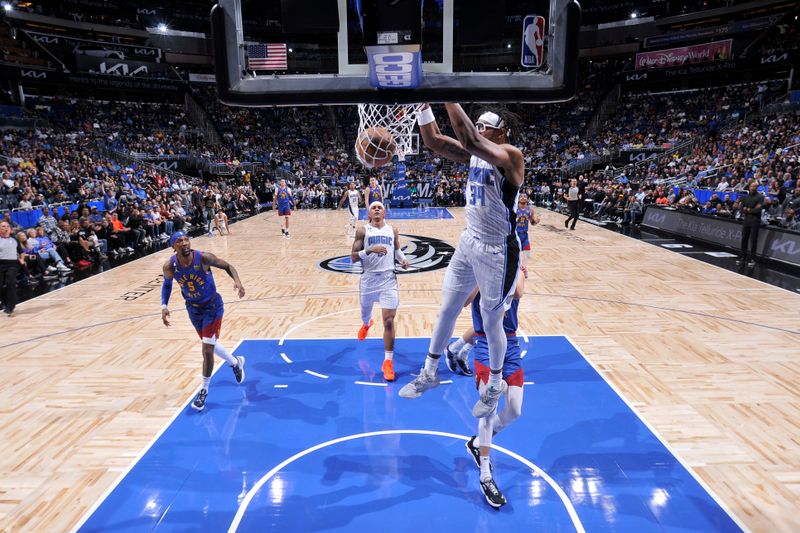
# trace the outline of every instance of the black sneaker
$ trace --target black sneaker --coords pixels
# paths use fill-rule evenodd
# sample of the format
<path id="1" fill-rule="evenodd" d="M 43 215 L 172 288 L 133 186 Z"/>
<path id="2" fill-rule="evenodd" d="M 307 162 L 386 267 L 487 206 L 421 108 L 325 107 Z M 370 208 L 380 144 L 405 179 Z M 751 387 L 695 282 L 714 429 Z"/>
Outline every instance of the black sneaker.
<path id="1" fill-rule="evenodd" d="M 488 504 L 497 510 L 508 502 L 507 501 L 494 482 L 493 478 L 488 479 L 490 480 L 480 482 L 481 489 Z"/>
<path id="2" fill-rule="evenodd" d="M 232 366 L 232 370 L 237 384 L 241 384 L 244 379 L 244 372 L 243 368 L 245 361 L 244 357 L 239 356 L 235 358 L 239 361 L 238 362 L 237 366 Z"/>
<path id="3" fill-rule="evenodd" d="M 449 370 L 453 373 L 458 373 L 457 358 L 456 354 L 451 351 L 448 344 L 445 350 L 445 358 L 446 364 Z"/>
<path id="4" fill-rule="evenodd" d="M 205 405 L 206 399 L 208 393 L 206 389 L 201 389 L 197 394 L 191 405 L 193 409 L 198 411 L 202 411 Z"/>
<path id="5" fill-rule="evenodd" d="M 473 376 L 473 371 L 469 366 L 466 360 L 460 358 L 456 358 L 456 363 L 460 372 L 461 373 L 466 376 Z"/>
<path id="6" fill-rule="evenodd" d="M 465 446 L 472 457 L 477 467 L 480 469 L 480 451 L 479 447 L 475 445 L 475 441 L 477 438 L 477 436 L 473 436 L 466 442 Z"/>

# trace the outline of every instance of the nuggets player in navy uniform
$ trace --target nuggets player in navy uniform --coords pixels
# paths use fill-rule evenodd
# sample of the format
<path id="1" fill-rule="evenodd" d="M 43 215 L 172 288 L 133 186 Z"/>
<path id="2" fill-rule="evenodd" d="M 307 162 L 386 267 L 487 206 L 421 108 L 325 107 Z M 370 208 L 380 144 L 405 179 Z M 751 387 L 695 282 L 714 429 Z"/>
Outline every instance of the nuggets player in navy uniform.
<path id="1" fill-rule="evenodd" d="M 291 214 L 291 210 L 295 205 L 291 190 L 287 187 L 285 179 L 281 179 L 278 186 L 275 191 L 273 198 L 273 211 L 277 208 L 279 219 L 283 216 L 283 220 L 281 224 L 281 230 L 284 237 L 289 238 L 289 217 Z"/>
<path id="2" fill-rule="evenodd" d="M 365 203 L 368 206 L 375 202 L 379 202 L 384 203 L 383 192 L 375 177 L 370 178 L 369 186 L 365 189 L 364 193 Z"/>
<path id="3" fill-rule="evenodd" d="M 213 358 L 215 354 L 231 365 L 236 382 L 241 383 L 244 378 L 243 366 L 245 361 L 243 357 L 235 357 L 218 342 L 224 310 L 224 306 L 221 296 L 217 293 L 211 266 L 226 271 L 234 281 L 234 288 L 240 299 L 244 296 L 245 290 L 236 270 L 232 265 L 210 253 L 193 250 L 189 239 L 184 231 L 173 233 L 170 242 L 176 253 L 163 266 L 164 278 L 162 288 L 162 320 L 166 327 L 170 325 L 168 304 L 172 289 L 173 279 L 178 283 L 191 321 L 201 339 L 203 360 L 201 388 L 191 404 L 193 408 L 199 411 L 204 409 L 214 363 Z"/>
<path id="4" fill-rule="evenodd" d="M 516 230 L 520 243 L 521 249 L 526 265 L 530 258 L 531 249 L 529 237 L 529 227 L 539 223 L 540 218 L 535 216 L 533 209 L 530 205 L 528 195 L 523 193 L 519 195 L 516 213 Z"/>
<path id="5" fill-rule="evenodd" d="M 488 504 L 497 509 L 506 504 L 506 499 L 495 483 L 490 460 L 490 449 L 493 436 L 507 427 L 520 416 L 523 398 L 524 374 L 519 343 L 516 336 L 518 325 L 518 310 L 519 302 L 524 292 L 524 279 L 527 275 L 526 268 L 522 266 L 519 271 L 512 302 L 503 317 L 503 329 L 508 342 L 502 365 L 502 378 L 507 385 L 504 408 L 497 414 L 495 406 L 488 416 L 478 419 L 478 436 L 474 436 L 465 444 L 480 470 L 480 487 Z M 477 388 L 482 398 L 490 378 L 490 364 L 489 347 L 484 329 L 484 323 L 480 306 L 481 295 L 478 291 L 471 302 L 474 336 L 474 370 Z"/>

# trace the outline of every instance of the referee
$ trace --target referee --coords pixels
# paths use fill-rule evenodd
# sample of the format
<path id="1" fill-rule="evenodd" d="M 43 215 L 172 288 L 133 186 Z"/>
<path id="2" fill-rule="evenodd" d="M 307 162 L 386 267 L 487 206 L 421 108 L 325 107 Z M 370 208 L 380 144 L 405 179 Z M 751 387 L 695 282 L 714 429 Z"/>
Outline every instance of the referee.
<path id="1" fill-rule="evenodd" d="M 574 230 L 576 222 L 577 222 L 580 208 L 579 203 L 581 196 L 579 187 L 576 179 L 571 179 L 569 188 L 565 196 L 568 205 L 569 213 L 569 217 L 564 221 L 565 229 L 569 226 L 570 219 L 572 223 L 570 230 Z"/>
<path id="2" fill-rule="evenodd" d="M 4 221 L 0 221 L 0 285 L 5 284 L 5 288 L 3 298 L 5 307 L 4 312 L 9 316 L 13 313 L 17 300 L 16 288 L 18 270 L 21 264 L 24 265 L 24 255 L 21 247 L 18 241 L 13 237 L 11 237 L 11 228 L 8 222 Z"/>

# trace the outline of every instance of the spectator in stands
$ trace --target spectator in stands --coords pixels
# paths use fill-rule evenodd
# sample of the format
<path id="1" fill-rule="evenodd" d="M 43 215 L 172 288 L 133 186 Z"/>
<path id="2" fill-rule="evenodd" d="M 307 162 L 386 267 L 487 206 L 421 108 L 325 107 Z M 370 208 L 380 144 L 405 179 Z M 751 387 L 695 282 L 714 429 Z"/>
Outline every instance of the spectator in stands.
<path id="1" fill-rule="evenodd" d="M 47 264 L 46 271 L 51 272 L 56 270 L 61 273 L 68 273 L 72 271 L 64 262 L 64 261 L 57 251 L 55 246 L 49 238 L 44 235 L 43 228 L 38 228 L 41 232 L 34 228 L 29 228 L 26 233 L 28 244 L 31 251 L 38 254 L 41 259 Z M 41 233 L 41 238 L 38 234 Z"/>
<path id="2" fill-rule="evenodd" d="M 780 222 L 780 226 L 788 230 L 800 232 L 800 219 L 797 218 L 795 210 L 789 207 L 786 211 L 781 221 Z"/>
<path id="3" fill-rule="evenodd" d="M 56 218 L 51 215 L 51 211 L 49 207 L 42 207 L 42 215 L 36 225 L 43 228 L 45 232 L 48 236 L 52 234 L 57 226 L 57 222 Z"/>

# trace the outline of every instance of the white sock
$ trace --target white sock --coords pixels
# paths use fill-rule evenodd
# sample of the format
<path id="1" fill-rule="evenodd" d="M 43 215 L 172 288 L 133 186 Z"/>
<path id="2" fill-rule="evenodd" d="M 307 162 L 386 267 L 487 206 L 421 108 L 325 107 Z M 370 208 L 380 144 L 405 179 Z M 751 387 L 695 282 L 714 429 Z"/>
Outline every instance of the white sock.
<path id="1" fill-rule="evenodd" d="M 201 388 L 206 390 L 207 392 L 209 389 L 211 377 L 210 376 L 208 377 L 202 376 L 202 386 Z"/>
<path id="2" fill-rule="evenodd" d="M 216 343 L 214 347 L 214 354 L 227 362 L 233 366 L 238 366 L 238 360 L 223 346 L 219 343 Z"/>
<path id="3" fill-rule="evenodd" d="M 385 360 L 393 361 L 393 351 L 385 351 Z"/>
<path id="4" fill-rule="evenodd" d="M 458 339 L 449 345 L 449 349 L 452 353 L 457 354 L 464 345 L 466 344 L 464 340 L 460 337 Z"/>
<path id="5" fill-rule="evenodd" d="M 480 457 L 480 480 L 484 482 L 489 481 L 492 477 L 490 466 L 490 457 L 482 455 Z"/>
<path id="6" fill-rule="evenodd" d="M 499 388 L 500 386 L 499 384 L 502 379 L 502 371 L 497 373 L 491 372 L 490 373 L 488 383 L 489 386 L 495 388 Z"/>
<path id="7" fill-rule="evenodd" d="M 439 358 L 433 358 L 428 355 L 425 361 L 425 370 L 429 375 L 433 375 L 438 371 Z"/>

